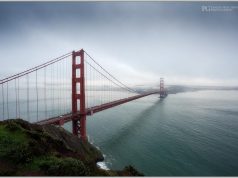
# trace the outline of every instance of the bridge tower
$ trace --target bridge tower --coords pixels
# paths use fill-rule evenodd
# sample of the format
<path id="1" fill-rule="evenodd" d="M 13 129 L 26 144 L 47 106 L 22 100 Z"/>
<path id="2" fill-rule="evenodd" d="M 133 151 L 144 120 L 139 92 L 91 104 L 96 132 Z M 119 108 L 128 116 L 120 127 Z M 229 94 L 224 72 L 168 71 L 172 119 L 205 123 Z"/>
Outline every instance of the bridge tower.
<path id="1" fill-rule="evenodd" d="M 87 139 L 86 132 L 86 118 L 85 99 L 85 87 L 84 68 L 84 51 L 82 48 L 81 50 L 76 52 L 74 50 L 72 53 L 72 115 L 73 113 L 72 122 L 72 133 L 75 135 L 80 136 L 81 140 L 85 140 Z M 80 63 L 77 59 L 77 57 L 80 58 Z M 80 104 L 79 109 L 78 107 L 78 103 Z M 79 116 L 76 114 L 79 113 Z"/>
<path id="2" fill-rule="evenodd" d="M 168 95 L 167 94 L 164 87 L 164 79 L 162 78 L 160 78 L 160 98 L 164 98 Z"/>

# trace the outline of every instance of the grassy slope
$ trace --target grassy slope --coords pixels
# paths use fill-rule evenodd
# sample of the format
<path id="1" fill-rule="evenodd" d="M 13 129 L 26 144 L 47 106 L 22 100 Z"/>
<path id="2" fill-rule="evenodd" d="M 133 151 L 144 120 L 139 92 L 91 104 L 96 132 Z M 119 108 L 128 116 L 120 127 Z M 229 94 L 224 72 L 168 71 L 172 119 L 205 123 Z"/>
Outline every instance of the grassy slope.
<path id="1" fill-rule="evenodd" d="M 53 126 L 40 126 L 35 124 L 31 124 L 20 119 L 16 120 L 11 120 L 0 122 L 0 175 L 29 175 L 33 176 L 35 175 L 42 176 L 46 175 L 63 176 L 65 175 L 70 176 L 99 176 L 138 175 L 142 175 L 130 166 L 121 171 L 107 171 L 100 169 L 96 166 L 96 162 L 103 160 L 102 154 L 93 146 L 87 142 L 83 142 L 78 138 L 61 128 Z"/>

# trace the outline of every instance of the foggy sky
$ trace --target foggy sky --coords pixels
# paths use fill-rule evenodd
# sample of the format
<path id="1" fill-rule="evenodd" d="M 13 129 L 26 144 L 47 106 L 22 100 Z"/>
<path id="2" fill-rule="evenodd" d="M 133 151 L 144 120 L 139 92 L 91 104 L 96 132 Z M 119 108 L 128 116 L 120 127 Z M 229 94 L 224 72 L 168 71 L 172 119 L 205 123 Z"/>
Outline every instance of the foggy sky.
<path id="1" fill-rule="evenodd" d="M 208 85 L 238 85 L 238 2 L 140 2 L 73 2 L 69 3 L 61 2 L 43 2 L 39 3 L 27 2 L 22 3 L 12 2 L 0 2 L 0 60 L 1 64 L 0 79 L 34 66 L 65 53 L 83 48 L 111 73 L 127 84 L 140 85 L 138 84 L 153 85 L 158 84 L 160 77 L 164 77 L 167 84 Z M 232 6 L 237 7 L 231 11 L 203 12 L 200 7 L 205 6 Z"/>

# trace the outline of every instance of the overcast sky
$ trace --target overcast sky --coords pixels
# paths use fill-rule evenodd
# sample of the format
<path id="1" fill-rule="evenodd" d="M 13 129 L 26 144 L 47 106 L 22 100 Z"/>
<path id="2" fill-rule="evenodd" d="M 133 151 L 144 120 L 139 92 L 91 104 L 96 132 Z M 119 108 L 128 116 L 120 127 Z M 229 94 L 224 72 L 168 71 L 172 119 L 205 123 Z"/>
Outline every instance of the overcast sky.
<path id="1" fill-rule="evenodd" d="M 19 3 L 0 2 L 0 9 L 0 78 L 16 73 L 71 51 L 83 48 L 103 66 L 122 81 L 128 84 L 158 84 L 160 77 L 164 77 L 167 84 L 208 85 L 238 85 L 238 2 L 229 3 L 225 2 L 131 2 L 75 2 L 67 3 L 63 2 L 53 3 L 47 2 L 35 3 L 31 2 Z M 205 11 L 201 8 L 209 6 L 216 7 L 226 6 L 229 10 Z"/>

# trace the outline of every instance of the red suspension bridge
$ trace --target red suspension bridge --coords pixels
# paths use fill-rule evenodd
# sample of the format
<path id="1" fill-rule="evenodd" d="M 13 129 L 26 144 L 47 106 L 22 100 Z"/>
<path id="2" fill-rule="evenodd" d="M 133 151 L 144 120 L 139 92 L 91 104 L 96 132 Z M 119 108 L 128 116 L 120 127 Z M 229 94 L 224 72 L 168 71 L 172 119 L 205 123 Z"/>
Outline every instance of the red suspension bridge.
<path id="1" fill-rule="evenodd" d="M 164 98 L 167 94 L 164 88 L 164 82 L 162 77 L 160 80 L 160 90 L 139 92 L 124 84 L 106 70 L 98 63 L 85 51 L 82 49 L 79 51 L 74 51 L 66 54 L 35 67 L 22 72 L 0 80 L 0 89 L 1 93 L 0 108 L 0 119 L 3 120 L 13 118 L 22 118 L 32 123 L 45 124 L 51 124 L 62 125 L 67 122 L 72 121 L 72 131 L 74 135 L 80 136 L 83 140 L 87 139 L 86 132 L 86 116 L 105 110 L 130 101 L 154 94 L 160 94 L 160 98 Z"/>

